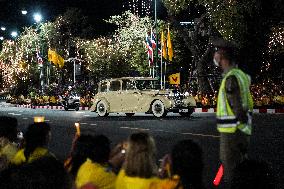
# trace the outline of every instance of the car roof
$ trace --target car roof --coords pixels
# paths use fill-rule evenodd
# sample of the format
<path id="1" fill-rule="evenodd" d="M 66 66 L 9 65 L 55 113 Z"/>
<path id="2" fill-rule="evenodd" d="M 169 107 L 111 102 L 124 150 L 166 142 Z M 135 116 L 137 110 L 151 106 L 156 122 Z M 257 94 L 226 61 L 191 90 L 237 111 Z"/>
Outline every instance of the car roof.
<path id="1" fill-rule="evenodd" d="M 119 78 L 115 78 L 105 79 L 99 82 L 101 83 L 102 82 L 114 80 L 145 80 L 154 81 L 158 81 L 158 79 L 157 78 L 147 77 L 123 77 Z"/>

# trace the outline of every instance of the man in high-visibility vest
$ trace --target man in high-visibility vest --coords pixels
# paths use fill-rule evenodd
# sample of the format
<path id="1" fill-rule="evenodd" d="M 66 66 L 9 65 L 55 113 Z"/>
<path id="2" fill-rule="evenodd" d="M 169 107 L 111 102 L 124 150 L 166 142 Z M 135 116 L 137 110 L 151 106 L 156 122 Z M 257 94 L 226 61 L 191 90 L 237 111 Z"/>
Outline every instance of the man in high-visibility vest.
<path id="1" fill-rule="evenodd" d="M 220 134 L 220 159 L 224 167 L 224 182 L 229 184 L 232 177 L 233 169 L 241 162 L 246 159 L 251 131 L 251 117 L 253 109 L 253 102 L 250 90 L 250 77 L 245 73 L 239 69 L 236 63 L 236 49 L 233 43 L 222 39 L 219 39 L 212 42 L 215 51 L 213 60 L 214 64 L 222 69 L 223 73 L 223 79 L 220 86 L 217 103 L 217 111 L 216 115 L 217 119 L 217 128 Z"/>

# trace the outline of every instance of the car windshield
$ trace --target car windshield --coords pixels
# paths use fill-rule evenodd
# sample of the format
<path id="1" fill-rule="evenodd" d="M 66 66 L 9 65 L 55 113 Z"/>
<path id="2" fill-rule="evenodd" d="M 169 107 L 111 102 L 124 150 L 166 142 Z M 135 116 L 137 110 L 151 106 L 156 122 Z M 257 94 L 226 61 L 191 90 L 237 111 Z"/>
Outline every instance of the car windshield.
<path id="1" fill-rule="evenodd" d="M 160 89 L 160 85 L 158 81 L 156 80 L 136 80 L 136 85 L 137 89 L 142 90 L 152 89 L 156 90 Z"/>

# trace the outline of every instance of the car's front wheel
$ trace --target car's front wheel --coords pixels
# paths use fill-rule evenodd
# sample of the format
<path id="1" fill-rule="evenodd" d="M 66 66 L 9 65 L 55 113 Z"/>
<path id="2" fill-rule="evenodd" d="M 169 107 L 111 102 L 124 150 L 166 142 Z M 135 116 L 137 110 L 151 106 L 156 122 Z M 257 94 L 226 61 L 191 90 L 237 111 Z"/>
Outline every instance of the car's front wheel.
<path id="1" fill-rule="evenodd" d="M 97 107 L 97 112 L 100 117 L 103 117 L 108 116 L 107 107 L 106 103 L 107 102 L 102 101 L 98 102 Z"/>
<path id="2" fill-rule="evenodd" d="M 167 112 L 163 103 L 161 100 L 155 100 L 152 105 L 151 109 L 154 116 L 157 117 L 163 117 L 167 115 Z"/>

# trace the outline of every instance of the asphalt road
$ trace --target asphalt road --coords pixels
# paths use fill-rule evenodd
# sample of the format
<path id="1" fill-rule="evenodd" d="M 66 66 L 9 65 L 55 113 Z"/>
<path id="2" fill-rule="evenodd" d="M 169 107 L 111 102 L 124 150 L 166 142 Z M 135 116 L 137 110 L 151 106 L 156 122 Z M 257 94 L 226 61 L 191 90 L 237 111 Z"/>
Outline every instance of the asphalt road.
<path id="1" fill-rule="evenodd" d="M 166 153 L 169 153 L 173 145 L 178 141 L 184 139 L 191 139 L 197 142 L 203 148 L 203 157 L 205 166 L 204 171 L 204 181 L 207 186 L 211 186 L 213 180 L 219 165 L 218 155 L 219 153 L 219 135 L 216 130 L 215 113 L 199 114 L 195 113 L 189 118 L 185 118 L 181 117 L 177 114 L 169 114 L 166 118 L 158 119 L 150 115 L 141 114 L 131 117 L 127 117 L 123 114 L 110 114 L 110 117 L 99 118 L 96 113 L 87 111 L 72 111 L 36 109 L 31 109 L 11 107 L 4 103 L 0 103 L 0 115 L 9 115 L 17 118 L 19 123 L 19 129 L 23 131 L 27 128 L 28 124 L 33 123 L 33 116 L 44 116 L 46 121 L 51 125 L 52 138 L 49 146 L 52 152 L 61 160 L 65 159 L 70 149 L 73 137 L 75 133 L 74 122 L 81 122 L 81 133 L 98 134 L 103 134 L 110 138 L 113 146 L 119 142 L 126 139 L 131 133 L 143 130 L 149 133 L 155 138 L 158 152 L 158 160 L 162 158 Z M 284 114 L 254 114 L 253 119 L 254 128 L 250 148 L 250 157 L 266 161 L 271 165 L 280 184 L 278 188 L 284 188 Z"/>

